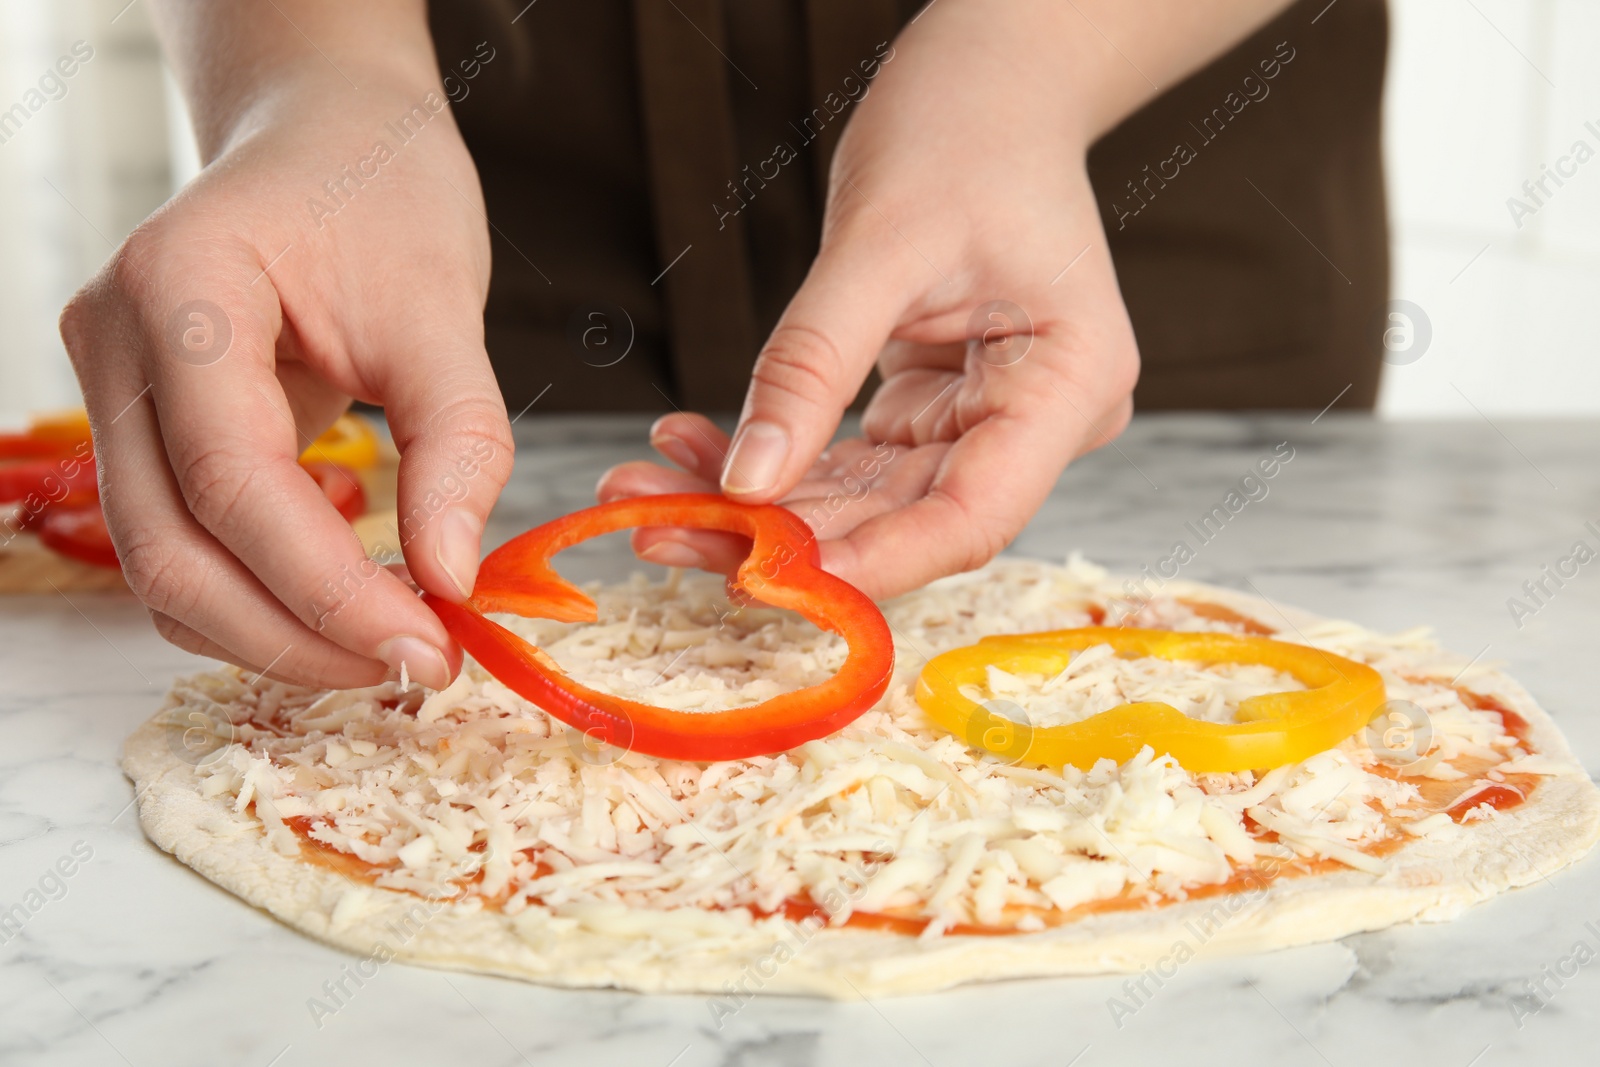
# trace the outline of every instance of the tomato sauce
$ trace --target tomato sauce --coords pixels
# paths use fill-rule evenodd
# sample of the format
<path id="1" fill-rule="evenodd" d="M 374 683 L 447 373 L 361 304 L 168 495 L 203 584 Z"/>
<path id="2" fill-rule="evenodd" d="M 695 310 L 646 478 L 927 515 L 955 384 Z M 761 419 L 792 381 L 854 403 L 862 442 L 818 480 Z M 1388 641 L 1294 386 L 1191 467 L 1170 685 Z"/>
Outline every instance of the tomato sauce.
<path id="1" fill-rule="evenodd" d="M 1526 792 L 1512 785 L 1491 782 L 1478 784 L 1482 787 L 1471 789 L 1446 811 L 1455 823 L 1462 823 L 1470 812 L 1485 804 L 1497 811 L 1504 811 L 1517 807 L 1526 801 Z"/>
<path id="2" fill-rule="evenodd" d="M 1496 811 L 1512 810 L 1525 802 L 1539 783 L 1539 775 L 1512 773 L 1503 776 L 1503 782 L 1485 778 L 1486 772 L 1498 765 L 1499 761 L 1459 758 L 1451 764 L 1468 775 L 1465 779 L 1442 780 L 1404 775 L 1404 769 L 1381 764 L 1369 769 L 1375 773 L 1407 781 L 1418 789 L 1427 807 L 1434 811 L 1445 811 L 1456 823 L 1461 823 L 1469 812 L 1486 802 Z M 1500 716 L 1504 732 L 1515 739 L 1525 751 L 1533 752 L 1534 748 L 1528 740 L 1530 727 L 1526 719 L 1495 698 L 1457 685 L 1453 687 L 1464 703 L 1473 710 L 1494 712 Z M 1421 682 L 1427 679 L 1410 679 Z"/>
<path id="3" fill-rule="evenodd" d="M 301 859 L 334 871 L 354 880 L 373 882 L 389 868 L 370 863 L 310 836 L 314 821 L 311 816 L 297 816 L 282 820 L 299 837 L 302 850 Z"/>
<path id="4" fill-rule="evenodd" d="M 1527 749 L 1529 725 L 1523 717 L 1505 706 L 1495 698 L 1472 691 L 1459 686 L 1453 686 L 1455 690 L 1467 706 L 1480 711 L 1490 711 L 1500 714 L 1505 732 L 1514 737 Z"/>

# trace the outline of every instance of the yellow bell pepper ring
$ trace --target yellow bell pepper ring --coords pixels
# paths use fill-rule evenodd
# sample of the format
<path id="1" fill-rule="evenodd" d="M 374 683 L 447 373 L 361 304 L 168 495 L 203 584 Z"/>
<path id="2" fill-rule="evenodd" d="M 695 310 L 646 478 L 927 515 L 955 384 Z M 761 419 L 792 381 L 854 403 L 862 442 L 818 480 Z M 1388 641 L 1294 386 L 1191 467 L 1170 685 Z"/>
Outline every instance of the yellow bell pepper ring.
<path id="1" fill-rule="evenodd" d="M 38 440 L 69 446 L 92 438 L 86 409 L 81 408 L 72 408 L 36 414 L 29 419 L 28 436 Z"/>
<path id="2" fill-rule="evenodd" d="M 1208 632 L 1182 632 L 1132 628 L 1092 627 L 1060 631 L 991 637 L 931 659 L 920 674 L 915 695 L 919 704 L 938 726 L 1010 761 L 1057 767 L 1067 764 L 1086 770 L 1105 757 L 1124 763 L 1149 744 L 1157 755 L 1170 754 L 1184 769 L 1198 773 L 1267 769 L 1297 762 L 1335 746 L 1366 726 L 1387 699 L 1382 677 L 1368 665 L 1315 648 L 1265 638 Z M 1102 643 L 1127 656 L 1218 663 L 1261 664 L 1288 673 L 1306 685 L 1306 690 L 1257 695 L 1241 701 L 1234 724 L 1195 720 L 1162 701 L 1124 704 L 1075 723 L 1036 728 L 995 712 L 961 694 L 961 686 L 984 686 L 989 665 L 1014 673 L 1054 675 L 1066 667 L 1073 653 Z"/>
<path id="3" fill-rule="evenodd" d="M 357 470 L 367 469 L 376 465 L 380 455 L 377 435 L 367 419 L 346 412 L 299 457 L 301 463 L 322 462 Z"/>

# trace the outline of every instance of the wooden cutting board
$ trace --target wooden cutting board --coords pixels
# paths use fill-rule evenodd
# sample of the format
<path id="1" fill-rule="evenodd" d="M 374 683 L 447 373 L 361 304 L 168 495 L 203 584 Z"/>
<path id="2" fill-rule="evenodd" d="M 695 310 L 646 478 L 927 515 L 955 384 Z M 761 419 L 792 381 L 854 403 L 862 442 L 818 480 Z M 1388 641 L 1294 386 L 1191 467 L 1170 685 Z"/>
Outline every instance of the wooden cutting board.
<path id="1" fill-rule="evenodd" d="M 131 594 L 119 570 L 88 565 L 59 555 L 44 547 L 32 533 L 18 533 L 0 549 L 0 595 L 13 595 L 84 592 Z M 385 439 L 379 464 L 359 473 L 367 496 L 368 511 L 353 525 L 367 552 L 380 562 L 388 562 L 399 543 L 395 504 L 399 455 Z"/>

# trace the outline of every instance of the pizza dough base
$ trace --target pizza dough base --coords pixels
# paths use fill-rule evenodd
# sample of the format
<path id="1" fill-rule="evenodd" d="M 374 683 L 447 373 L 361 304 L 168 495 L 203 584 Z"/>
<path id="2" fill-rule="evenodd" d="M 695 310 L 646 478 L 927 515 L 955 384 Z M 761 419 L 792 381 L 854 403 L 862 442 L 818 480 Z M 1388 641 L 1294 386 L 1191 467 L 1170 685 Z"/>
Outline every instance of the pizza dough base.
<path id="1" fill-rule="evenodd" d="M 846 927 L 804 931 L 780 916 L 752 920 L 730 937 L 721 928 L 710 939 L 668 933 L 667 912 L 638 912 L 637 937 L 598 931 L 558 919 L 553 927 L 536 911 L 513 918 L 475 904 L 455 905 L 351 881 L 336 871 L 280 854 L 271 847 L 254 815 L 233 812 L 231 796 L 201 797 L 194 768 L 177 754 L 173 726 L 154 719 L 128 739 L 122 764 L 138 790 L 141 823 L 150 840 L 213 882 L 297 929 L 363 957 L 501 975 L 574 988 L 616 987 L 646 992 L 714 994 L 738 999 L 754 993 L 804 994 L 846 999 L 927 992 L 972 982 L 1029 977 L 1135 972 L 1187 953 L 1239 954 L 1325 941 L 1406 922 L 1442 922 L 1499 893 L 1543 879 L 1585 855 L 1600 837 L 1600 792 L 1581 770 L 1542 777 L 1527 803 L 1460 827 L 1467 836 L 1412 839 L 1385 857 L 1390 869 L 1379 877 L 1349 869 L 1273 880 L 1265 891 L 1213 896 L 1154 908 L 1103 913 L 1045 931 L 997 936 L 946 935 L 932 939 Z M 1533 749 L 1554 759 L 1574 760 L 1557 726 L 1520 685 L 1496 673 L 1473 687 L 1524 717 Z M 1172 582 L 1172 594 L 1210 600 L 1275 625 L 1287 615 L 1292 628 L 1315 617 L 1292 609 L 1283 615 L 1253 598 L 1208 586 Z"/>

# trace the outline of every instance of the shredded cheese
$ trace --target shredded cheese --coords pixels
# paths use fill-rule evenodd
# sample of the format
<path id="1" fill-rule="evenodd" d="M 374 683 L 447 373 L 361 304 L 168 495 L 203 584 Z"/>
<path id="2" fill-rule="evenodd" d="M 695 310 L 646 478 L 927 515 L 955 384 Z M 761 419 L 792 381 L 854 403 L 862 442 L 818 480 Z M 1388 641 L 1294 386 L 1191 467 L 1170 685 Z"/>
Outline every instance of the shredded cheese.
<path id="1" fill-rule="evenodd" d="M 534 940 L 573 922 L 630 936 L 633 909 L 708 914 L 683 929 L 734 929 L 799 897 L 823 904 L 834 923 L 864 910 L 924 918 L 929 938 L 962 924 L 1039 929 L 1042 916 L 1122 896 L 1152 901 L 1180 898 L 1262 860 L 1328 860 L 1380 875 L 1372 847 L 1387 838 L 1449 832 L 1449 818 L 1423 809 L 1416 786 L 1376 772 L 1359 736 L 1301 763 L 1262 774 L 1194 775 L 1149 748 L 1122 766 L 1104 760 L 1090 771 L 1012 766 L 932 727 L 911 695 L 925 659 L 988 634 L 1085 626 L 1118 597 L 1116 581 L 1080 559 L 1061 567 L 1002 562 L 976 574 L 944 580 L 885 606 L 897 639 L 897 671 L 885 699 L 842 732 L 776 755 L 701 765 L 585 748 L 581 738 L 470 663 L 446 690 L 430 693 L 406 679 L 352 692 L 308 690 L 226 668 L 179 681 L 168 701 L 169 722 L 186 725 L 198 711 L 234 744 L 196 767 L 201 791 L 255 812 L 276 849 L 298 848 L 291 818 L 315 842 L 372 865 L 377 887 L 500 906 Z M 690 712 L 748 705 L 823 680 L 844 661 L 843 642 L 788 613 L 727 604 L 719 580 L 672 577 L 666 585 L 635 581 L 594 591 L 603 622 L 580 625 L 514 618 L 506 622 L 591 688 Z M 1054 678 L 991 672 L 977 699 L 1005 699 L 1039 725 L 1074 721 L 1128 700 L 1161 699 L 1196 717 L 1229 722 L 1242 698 L 1301 686 L 1269 668 L 1119 657 L 1103 646 L 1082 651 Z M 1437 745 L 1429 771 L 1446 772 L 1459 757 L 1505 762 L 1506 771 L 1557 773 L 1562 765 L 1522 751 L 1494 714 L 1469 708 L 1450 682 L 1463 665 L 1415 631 L 1387 637 L 1338 621 L 1286 635 L 1371 664 L 1383 673 L 1392 695 L 1426 709 Z M 1182 629 L 1230 629 L 1173 598 L 1159 596 L 1140 606 L 1137 624 Z M 335 921 L 349 921 L 365 904 L 359 895 L 342 904 Z"/>

